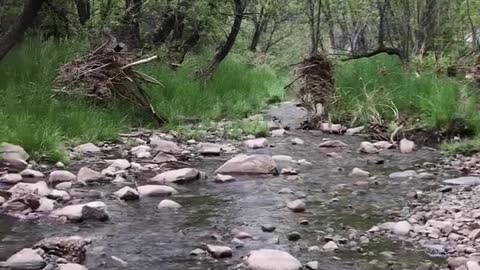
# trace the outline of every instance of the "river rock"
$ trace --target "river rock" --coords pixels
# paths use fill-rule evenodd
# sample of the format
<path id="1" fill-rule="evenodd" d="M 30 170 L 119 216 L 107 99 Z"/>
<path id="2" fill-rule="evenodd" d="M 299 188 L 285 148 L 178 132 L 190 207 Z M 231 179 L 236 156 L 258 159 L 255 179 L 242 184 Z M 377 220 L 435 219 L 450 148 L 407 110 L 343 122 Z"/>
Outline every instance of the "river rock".
<path id="1" fill-rule="evenodd" d="M 214 179 L 214 181 L 218 183 L 222 183 L 231 182 L 236 180 L 233 176 L 229 175 L 217 174 Z"/>
<path id="2" fill-rule="evenodd" d="M 416 171 L 412 170 L 408 170 L 406 171 L 391 173 L 389 176 L 389 178 L 393 179 L 410 178 L 416 177 L 417 175 Z"/>
<path id="3" fill-rule="evenodd" d="M 257 139 L 253 139 L 245 141 L 244 140 L 244 145 L 248 147 L 248 148 L 255 149 L 264 148 L 268 146 L 269 145 L 267 139 L 263 138 L 259 138 Z"/>
<path id="4" fill-rule="evenodd" d="M 57 270 L 87 270 L 89 269 L 84 266 L 79 264 L 68 263 L 66 264 L 59 264 Z"/>
<path id="5" fill-rule="evenodd" d="M 181 153 L 184 150 L 174 142 L 165 140 L 155 135 L 150 138 L 150 146 L 155 150 L 160 151 L 164 153 L 176 155 Z"/>
<path id="6" fill-rule="evenodd" d="M 61 190 L 53 189 L 48 196 L 48 197 L 58 201 L 69 201 L 71 198 L 70 194 L 67 192 L 63 190 Z"/>
<path id="7" fill-rule="evenodd" d="M 295 138 L 291 139 L 292 146 L 293 145 L 304 145 L 305 142 L 303 142 L 305 141 L 299 138 Z"/>
<path id="8" fill-rule="evenodd" d="M 463 177 L 445 180 L 444 179 L 443 183 L 453 185 L 471 186 L 475 186 L 480 185 L 480 177 L 468 176 L 467 177 Z"/>
<path id="9" fill-rule="evenodd" d="M 366 154 L 375 154 L 379 152 L 379 150 L 375 145 L 370 142 L 364 141 L 363 143 L 362 141 L 358 150 L 358 152 Z"/>
<path id="10" fill-rule="evenodd" d="M 224 246 L 208 245 L 207 244 L 206 249 L 214 258 L 222 258 L 231 257 L 233 253 L 231 249 L 231 248 Z"/>
<path id="11" fill-rule="evenodd" d="M 300 270 L 302 267 L 302 265 L 299 260 L 298 260 L 290 254 L 284 251 L 268 249 L 259 249 L 261 250 L 252 251 L 249 256 L 247 260 L 247 265 L 250 270 Z"/>
<path id="12" fill-rule="evenodd" d="M 138 191 L 130 187 L 123 187 L 123 188 L 114 193 L 114 195 L 118 198 L 122 200 L 129 201 L 138 200 L 140 197 L 140 195 Z"/>
<path id="13" fill-rule="evenodd" d="M 382 150 L 386 150 L 391 148 L 395 146 L 391 143 L 387 141 L 381 141 L 377 142 L 373 143 L 373 144 L 377 149 Z"/>
<path id="14" fill-rule="evenodd" d="M 54 210 L 55 206 L 55 201 L 47 198 L 46 197 L 42 197 L 41 199 L 40 197 L 39 204 L 40 204 L 38 208 L 34 211 L 41 212 L 50 212 Z"/>
<path id="15" fill-rule="evenodd" d="M 281 188 L 283 189 L 279 190 L 279 194 L 292 194 L 294 193 L 291 189 L 287 188 Z"/>
<path id="16" fill-rule="evenodd" d="M 164 196 L 168 196 L 176 194 L 178 194 L 177 190 L 169 186 L 159 185 L 145 185 L 143 186 L 139 186 L 137 189 L 140 195 L 143 196 L 149 197 Z"/>
<path id="17" fill-rule="evenodd" d="M 399 149 L 401 153 L 405 153 L 404 154 L 413 152 L 413 151 L 415 147 L 415 143 L 414 142 L 404 138 L 404 139 L 401 140 L 399 145 Z"/>
<path id="18" fill-rule="evenodd" d="M 271 224 L 264 224 L 266 225 L 262 225 L 261 228 L 263 232 L 266 232 L 270 233 L 275 231 L 276 230 L 276 226 L 275 226 Z"/>
<path id="19" fill-rule="evenodd" d="M 58 217 L 65 217 L 73 221 L 96 220 L 105 221 L 109 219 L 109 216 L 107 210 L 107 206 L 103 202 L 98 201 L 92 202 L 84 204 L 70 205 L 52 212 L 52 215 Z"/>
<path id="20" fill-rule="evenodd" d="M 338 140 L 329 140 L 324 142 L 319 145 L 320 148 L 335 148 L 344 147 L 348 147 L 348 145 Z"/>
<path id="21" fill-rule="evenodd" d="M 271 136 L 274 137 L 282 137 L 286 135 L 287 133 L 287 131 L 285 129 L 281 128 L 280 129 L 276 129 L 271 131 Z"/>
<path id="22" fill-rule="evenodd" d="M 10 257 L 7 261 L 3 263 L 3 266 L 7 268 L 23 270 L 32 270 L 43 269 L 47 264 L 41 255 L 43 253 L 39 250 L 36 250 L 28 248 L 25 248 Z"/>
<path id="23" fill-rule="evenodd" d="M 67 190 L 71 189 L 73 185 L 72 182 L 64 182 L 62 183 L 61 183 L 55 186 L 55 189 L 60 190 Z"/>
<path id="24" fill-rule="evenodd" d="M 101 152 L 101 149 L 94 144 L 92 143 L 84 143 L 86 144 L 79 145 L 74 148 L 74 150 L 75 152 L 80 154 L 81 155 L 93 155 L 97 154 Z"/>
<path id="25" fill-rule="evenodd" d="M 156 176 L 150 179 L 149 182 L 151 182 L 165 184 L 173 183 L 178 184 L 184 184 L 196 180 L 200 179 L 201 175 L 201 172 L 195 169 L 191 168 L 183 168 L 185 169 L 181 169 L 169 171 L 159 174 Z"/>
<path id="26" fill-rule="evenodd" d="M 105 180 L 105 177 L 101 173 L 91 169 L 87 167 L 82 167 L 79 171 L 77 175 L 77 180 L 89 184 L 93 184 L 101 182 Z"/>
<path id="27" fill-rule="evenodd" d="M 50 173 L 49 179 L 49 183 L 52 184 L 56 184 L 64 182 L 71 182 L 76 181 L 77 177 L 72 173 L 68 171 L 64 170 L 57 170 L 59 171 L 54 171 Z"/>
<path id="28" fill-rule="evenodd" d="M 350 174 L 349 175 L 349 176 L 356 177 L 369 177 L 370 173 L 361 169 L 357 168 L 354 168 Z"/>
<path id="29" fill-rule="evenodd" d="M 153 159 L 152 161 L 155 163 L 161 164 L 162 163 L 173 162 L 177 161 L 177 158 L 172 155 L 161 152 L 159 152 Z"/>
<path id="30" fill-rule="evenodd" d="M 10 173 L 2 176 L 0 176 L 0 183 L 11 184 L 15 184 L 21 182 L 23 178 L 20 174 Z"/>
<path id="31" fill-rule="evenodd" d="M 402 221 L 395 223 L 393 227 L 393 232 L 394 234 L 403 236 L 408 235 L 411 230 L 412 230 L 412 226 L 409 222 L 405 221 Z"/>
<path id="32" fill-rule="evenodd" d="M 317 261 L 312 261 L 310 262 L 309 262 L 305 265 L 307 269 L 312 270 L 318 270 L 319 268 L 319 262 Z"/>
<path id="33" fill-rule="evenodd" d="M 233 239 L 232 239 L 231 243 L 234 247 L 238 249 L 239 248 L 241 248 L 245 246 L 245 242 L 242 241 L 242 240 L 235 238 Z"/>
<path id="34" fill-rule="evenodd" d="M 178 209 L 182 207 L 179 203 L 176 202 L 171 200 L 165 199 L 160 202 L 158 206 L 159 209 Z"/>
<path id="35" fill-rule="evenodd" d="M 436 178 L 434 174 L 426 172 L 421 172 L 423 173 L 419 173 L 417 176 L 418 179 L 427 180 L 431 180 Z"/>
<path id="36" fill-rule="evenodd" d="M 118 160 L 114 160 L 106 169 L 105 168 L 102 172 L 103 175 L 112 176 L 124 171 L 131 167 L 131 165 L 129 161 L 124 159 L 116 159 Z"/>
<path id="37" fill-rule="evenodd" d="M 9 172 L 16 173 L 20 172 L 24 170 L 28 167 L 28 163 L 25 161 L 20 159 L 12 158 L 0 158 L 0 169 L 2 170 L 6 170 Z"/>
<path id="38" fill-rule="evenodd" d="M 306 208 L 306 205 L 304 201 L 299 199 L 300 200 L 297 200 L 291 201 L 287 203 L 287 207 L 294 212 L 304 212 Z"/>
<path id="39" fill-rule="evenodd" d="M 31 193 L 36 194 L 42 197 L 47 196 L 50 194 L 50 190 L 47 185 L 45 181 L 39 181 L 41 182 L 33 183 L 19 183 L 9 189 L 8 191 L 13 194 L 18 194 Z"/>
<path id="40" fill-rule="evenodd" d="M 16 159 L 25 161 L 28 160 L 29 156 L 27 152 L 20 146 L 4 142 L 0 144 L 0 160 L 7 160 Z"/>
<path id="41" fill-rule="evenodd" d="M 342 125 L 338 124 L 322 123 L 321 123 L 320 128 L 320 129 L 322 132 L 333 133 L 339 134 L 346 129 Z"/>
<path id="42" fill-rule="evenodd" d="M 296 232 L 292 232 L 288 234 L 287 233 L 287 238 L 290 242 L 291 241 L 295 242 L 301 239 L 302 238 L 300 233 Z"/>
<path id="43" fill-rule="evenodd" d="M 358 126 L 360 127 L 351 128 L 347 129 L 345 133 L 345 135 L 352 136 L 360 133 L 364 130 L 364 126 Z"/>
<path id="44" fill-rule="evenodd" d="M 221 154 L 222 152 L 222 148 L 223 146 L 218 144 L 212 143 L 200 143 L 198 146 L 198 151 L 201 155 L 212 156 L 217 156 Z"/>
<path id="45" fill-rule="evenodd" d="M 46 176 L 42 173 L 38 171 L 30 169 L 25 169 L 19 173 L 22 177 L 27 178 L 42 178 Z"/>
<path id="46" fill-rule="evenodd" d="M 277 165 L 274 160 L 270 156 L 262 155 L 247 155 L 241 154 L 236 156 L 228 161 L 218 169 L 217 169 L 215 173 L 226 174 L 278 174 Z"/>
<path id="47" fill-rule="evenodd" d="M 0 197 L 0 206 L 1 206 L 5 203 L 6 199 L 1 196 Z"/>
<path id="48" fill-rule="evenodd" d="M 71 196 L 77 199 L 99 199 L 103 197 L 104 197 L 104 193 L 98 190 L 80 189 L 72 189 L 69 191 Z"/>
<path id="49" fill-rule="evenodd" d="M 131 154 L 140 159 L 144 159 L 151 158 L 152 154 L 151 153 L 151 147 L 146 145 L 141 145 L 139 146 L 133 147 L 130 151 Z"/>
<path id="50" fill-rule="evenodd" d="M 323 251 L 330 252 L 334 252 L 338 250 L 339 248 L 337 244 L 333 241 L 330 241 L 326 243 L 322 248 Z"/>
<path id="51" fill-rule="evenodd" d="M 42 250 L 48 255 L 62 258 L 71 263 L 81 263 L 85 260 L 86 256 L 86 247 L 91 244 L 91 239 L 85 238 L 78 236 L 70 236 L 68 237 L 53 237 L 44 239 L 35 244 L 33 248 Z"/>

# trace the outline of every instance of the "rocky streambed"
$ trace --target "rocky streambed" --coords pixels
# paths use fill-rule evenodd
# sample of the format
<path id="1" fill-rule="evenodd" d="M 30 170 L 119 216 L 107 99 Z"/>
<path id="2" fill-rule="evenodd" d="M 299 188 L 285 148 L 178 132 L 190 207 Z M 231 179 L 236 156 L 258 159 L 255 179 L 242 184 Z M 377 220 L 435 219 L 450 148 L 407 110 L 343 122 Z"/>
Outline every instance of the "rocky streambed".
<path id="1" fill-rule="evenodd" d="M 471 160 L 447 159 L 434 149 L 418 147 L 413 152 L 407 140 L 401 150 L 387 143 L 367 143 L 361 135 L 333 135 L 319 131 L 302 131 L 294 129 L 302 120 L 303 112 L 291 104 L 284 104 L 268 112 L 267 116 L 276 119 L 278 125 L 268 138 L 250 138 L 237 142 L 219 140 L 212 136 L 209 142 L 181 142 L 171 135 L 148 131 L 124 134 L 124 144 L 83 145 L 73 150 L 79 157 L 67 168 L 32 163 L 31 170 L 25 171 L 27 155 L 15 147 L 2 165 L 11 172 L 0 175 L 0 205 L 0 259 L 4 268 L 23 269 L 106 269 L 250 269 L 254 270 L 293 269 L 446 269 L 477 269 L 477 232 L 478 206 L 476 183 L 443 183 L 465 172 L 462 163 L 474 169 L 477 163 Z"/>

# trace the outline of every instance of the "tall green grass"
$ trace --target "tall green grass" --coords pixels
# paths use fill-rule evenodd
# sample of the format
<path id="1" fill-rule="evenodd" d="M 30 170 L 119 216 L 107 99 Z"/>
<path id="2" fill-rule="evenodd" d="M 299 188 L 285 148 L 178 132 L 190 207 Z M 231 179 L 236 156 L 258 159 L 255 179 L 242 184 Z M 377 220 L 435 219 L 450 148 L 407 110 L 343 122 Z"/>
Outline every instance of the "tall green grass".
<path id="1" fill-rule="evenodd" d="M 334 107 L 332 113 L 334 118 L 341 121 L 348 121 L 353 125 L 367 124 L 373 121 L 382 121 L 386 123 L 400 119 L 404 120 L 408 119 L 412 123 L 418 124 L 430 129 L 442 132 L 448 132 L 458 128 L 468 130 L 475 134 L 480 132 L 480 117 L 478 113 L 478 106 L 479 96 L 476 90 L 470 88 L 463 82 L 431 74 L 416 75 L 412 72 L 405 72 L 397 58 L 382 55 L 368 59 L 363 59 L 340 64 L 337 68 L 337 88 Z"/>
<path id="2" fill-rule="evenodd" d="M 89 141 L 114 140 L 118 138 L 118 133 L 134 125 L 143 125 L 154 126 L 154 121 L 146 114 L 123 104 L 114 104 L 108 108 L 91 105 L 87 101 L 74 97 L 52 97 L 52 82 L 61 64 L 87 52 L 87 47 L 84 43 L 71 41 L 42 41 L 35 39 L 27 42 L 10 53 L 0 64 L 0 142 L 4 141 L 21 145 L 35 158 L 44 158 L 57 161 L 65 159 L 65 147 Z M 200 121 L 227 118 L 241 118 L 262 108 L 269 97 L 281 95 L 281 80 L 277 78 L 273 72 L 266 69 L 253 69 L 237 59 L 230 58 L 223 63 L 212 81 L 205 83 L 193 80 L 195 69 L 201 66 L 202 58 L 194 58 L 176 72 L 160 64 L 152 64 L 144 67 L 144 71 L 160 80 L 166 87 L 151 87 L 147 89 L 157 110 L 171 122 L 170 127 L 189 118 L 194 118 Z"/>

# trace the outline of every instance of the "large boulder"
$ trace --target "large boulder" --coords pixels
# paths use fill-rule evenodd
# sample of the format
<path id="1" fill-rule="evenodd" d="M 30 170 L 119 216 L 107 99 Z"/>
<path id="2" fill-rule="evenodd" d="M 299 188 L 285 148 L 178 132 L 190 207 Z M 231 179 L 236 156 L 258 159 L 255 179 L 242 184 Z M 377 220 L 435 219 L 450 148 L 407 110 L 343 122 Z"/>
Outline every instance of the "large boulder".
<path id="1" fill-rule="evenodd" d="M 165 184 L 172 183 L 179 184 L 183 184 L 199 179 L 201 176 L 201 172 L 195 169 L 191 168 L 183 168 L 185 169 L 181 169 L 169 171 L 162 173 L 150 179 L 150 182 Z"/>
<path id="2" fill-rule="evenodd" d="M 101 182 L 105 180 L 106 180 L 105 176 L 98 172 L 87 167 L 83 167 L 78 171 L 77 176 L 77 180 L 88 184 L 92 184 Z"/>
<path id="3" fill-rule="evenodd" d="M 284 251 L 268 249 L 259 249 L 261 250 L 252 251 L 249 256 L 247 260 L 247 265 L 250 270 L 301 270 L 302 266 L 301 262 L 290 254 Z"/>
<path id="4" fill-rule="evenodd" d="M 172 155 L 161 152 L 159 152 L 153 159 L 152 161 L 155 163 L 159 163 L 160 164 L 162 163 L 173 162 L 177 161 L 177 158 L 176 158 Z"/>
<path id="5" fill-rule="evenodd" d="M 366 154 L 374 154 L 379 152 L 380 151 L 375 145 L 370 142 L 368 142 L 364 141 L 363 143 L 362 141 L 358 150 L 358 152 Z"/>
<path id="6" fill-rule="evenodd" d="M 59 217 L 65 217 L 71 221 L 75 221 L 96 220 L 105 221 L 109 219 L 109 217 L 105 203 L 98 201 L 94 202 L 83 204 L 79 204 L 67 206 L 63 208 L 56 210 L 52 212 L 52 216 Z"/>
<path id="7" fill-rule="evenodd" d="M 85 260 L 86 256 L 86 247 L 90 244 L 92 240 L 78 236 L 71 236 L 69 237 L 53 237 L 44 239 L 34 245 L 34 248 L 43 250 L 47 255 L 52 255 L 63 258 L 69 262 L 74 263 L 81 263 Z"/>
<path id="8" fill-rule="evenodd" d="M 480 185 L 480 177 L 468 176 L 467 177 L 463 177 L 445 180 L 444 179 L 443 183 L 452 185 L 471 186 L 475 186 Z"/>
<path id="9" fill-rule="evenodd" d="M 400 152 L 403 153 L 410 153 L 414 150 L 415 146 L 415 144 L 414 142 L 407 139 L 403 139 L 400 141 L 399 148 Z"/>
<path id="10" fill-rule="evenodd" d="M 25 161 L 28 160 L 29 156 L 27 152 L 20 146 L 8 143 L 2 142 L 4 143 L 0 143 L 0 160 L 17 159 Z"/>
<path id="11" fill-rule="evenodd" d="M 274 160 L 270 156 L 264 155 L 247 155 L 241 154 L 236 156 L 228 161 L 218 169 L 217 169 L 215 173 L 226 174 L 278 174 L 277 165 Z"/>
<path id="12" fill-rule="evenodd" d="M 232 252 L 231 248 L 225 246 L 207 245 L 206 248 L 209 253 L 215 258 L 223 258 L 230 257 L 232 256 Z"/>
<path id="13" fill-rule="evenodd" d="M 37 250 L 25 248 L 10 257 L 7 261 L 0 265 L 8 269 L 31 270 L 36 270 L 43 269 L 47 264 L 43 258 L 42 259 L 42 254 L 41 250 Z"/>
<path id="14" fill-rule="evenodd" d="M 117 159 L 112 162 L 109 167 L 108 167 L 102 171 L 102 174 L 105 175 L 109 176 L 113 176 L 121 172 L 122 172 L 131 167 L 131 165 L 129 161 L 124 159 Z"/>
<path id="15" fill-rule="evenodd" d="M 68 171 L 64 170 L 57 170 L 59 171 L 54 171 L 50 173 L 49 179 L 49 183 L 52 184 L 56 184 L 64 182 L 71 182 L 76 181 L 77 177 L 72 173 Z"/>
<path id="16" fill-rule="evenodd" d="M 128 201 L 137 200 L 140 198 L 140 195 L 138 191 L 130 187 L 123 187 L 123 188 L 114 193 L 114 195 L 118 198 L 122 200 Z"/>
<path id="17" fill-rule="evenodd" d="M 146 185 L 142 186 L 139 186 L 137 189 L 140 195 L 143 196 L 149 197 L 162 196 L 166 196 L 173 195 L 178 193 L 178 191 L 173 188 L 169 186 L 159 185 Z"/>
<path id="18" fill-rule="evenodd" d="M 47 198 L 45 197 L 43 197 L 39 199 L 39 207 L 34 211 L 41 212 L 50 212 L 54 210 L 55 206 L 55 201 Z"/>
<path id="19" fill-rule="evenodd" d="M 31 193 L 36 194 L 43 197 L 48 195 L 50 194 L 50 190 L 47 185 L 46 182 L 42 181 L 41 182 L 33 183 L 19 183 L 9 189 L 8 191 L 13 194 L 20 194 Z"/>
<path id="20" fill-rule="evenodd" d="M 200 153 L 202 155 L 207 155 L 205 156 L 212 155 L 217 155 L 217 156 L 221 154 L 223 150 L 223 146 L 219 144 L 211 143 L 200 143 L 198 146 L 198 153 Z"/>
<path id="21" fill-rule="evenodd" d="M 0 183 L 11 184 L 15 184 L 21 182 L 23 178 L 20 174 L 12 173 L 8 174 L 6 174 L 2 176 L 0 176 Z"/>
<path id="22" fill-rule="evenodd" d="M 165 140 L 157 136 L 152 136 L 150 139 L 150 145 L 154 150 L 169 154 L 179 154 L 183 151 L 181 147 L 180 147 L 174 142 Z"/>
<path id="23" fill-rule="evenodd" d="M 181 208 L 182 206 L 178 203 L 174 201 L 166 199 L 164 199 L 158 204 L 158 208 L 161 209 L 173 209 L 175 210 Z"/>
<path id="24" fill-rule="evenodd" d="M 29 169 L 25 169 L 19 173 L 22 177 L 27 178 L 42 178 L 46 176 L 41 172 L 35 170 Z"/>

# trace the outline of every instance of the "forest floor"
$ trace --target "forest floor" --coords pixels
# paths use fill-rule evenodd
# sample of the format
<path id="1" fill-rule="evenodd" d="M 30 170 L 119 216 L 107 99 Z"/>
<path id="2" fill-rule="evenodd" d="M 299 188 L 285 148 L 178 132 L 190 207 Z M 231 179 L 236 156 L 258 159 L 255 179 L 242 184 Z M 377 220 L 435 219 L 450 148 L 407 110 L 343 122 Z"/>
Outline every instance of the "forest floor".
<path id="1" fill-rule="evenodd" d="M 298 270 L 303 264 L 309 269 L 339 270 L 363 269 L 447 269 L 447 260 L 452 268 L 477 266 L 478 235 L 476 193 L 480 178 L 473 177 L 444 182 L 463 174 L 476 174 L 477 158 L 452 159 L 431 148 L 418 146 L 416 151 L 401 154 L 395 147 L 387 149 L 370 148 L 361 143 L 368 139 L 361 134 L 344 136 L 296 129 L 304 119 L 305 113 L 291 101 L 272 108 L 264 115 L 267 121 L 273 120 L 269 138 L 242 137 L 240 141 L 227 140 L 217 135 L 222 131 L 212 130 L 202 141 L 182 140 L 170 134 L 144 129 L 121 135 L 123 142 L 118 144 L 104 143 L 97 146 L 90 144 L 75 148 L 72 154 L 76 157 L 66 169 L 50 165 L 33 163 L 32 168 L 47 176 L 27 177 L 26 172 L 20 181 L 10 174 L 2 177 L 11 180 L 10 184 L 1 184 L 11 191 L 0 193 L 5 199 L 0 226 L 0 260 L 7 260 L 4 266 L 23 263 L 13 254 L 46 238 L 58 244 L 54 250 L 43 245 L 43 252 L 25 257 L 30 264 L 54 266 L 68 261 L 85 264 L 89 269 L 179 269 L 277 269 L 280 265 L 287 269 Z M 64 238 L 60 241 L 49 237 L 67 237 L 80 236 L 73 245 Z M 89 241 L 85 261 L 78 255 Z M 266 253 L 258 249 L 282 250 L 288 253 Z M 59 245 L 70 243 L 59 255 Z M 30 183 L 10 187 L 17 181 Z M 357 152 L 362 144 L 366 153 Z M 26 194 L 43 193 L 24 198 Z"/>

